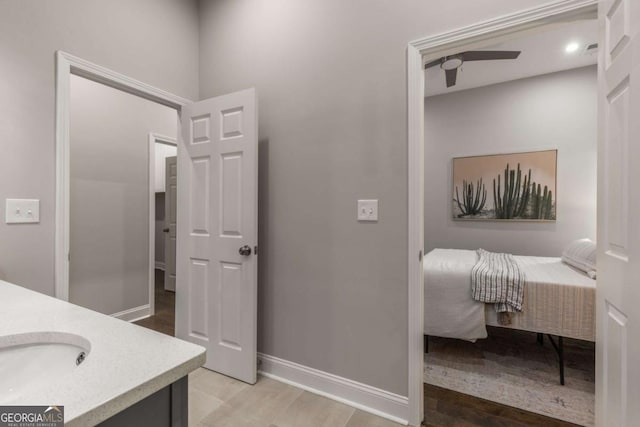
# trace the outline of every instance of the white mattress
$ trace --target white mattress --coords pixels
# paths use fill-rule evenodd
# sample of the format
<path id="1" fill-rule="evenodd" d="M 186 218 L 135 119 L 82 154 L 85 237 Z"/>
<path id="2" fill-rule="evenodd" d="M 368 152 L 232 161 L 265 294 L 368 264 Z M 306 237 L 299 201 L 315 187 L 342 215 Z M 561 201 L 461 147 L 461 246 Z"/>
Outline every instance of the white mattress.
<path id="1" fill-rule="evenodd" d="M 516 261 L 520 264 L 526 279 L 523 311 L 513 315 L 511 325 L 505 327 L 595 341 L 595 280 L 591 279 L 585 274 L 561 262 L 559 258 L 515 256 Z M 435 249 L 424 257 L 425 287 L 425 334 L 470 340 L 487 337 L 485 324 L 499 326 L 493 305 L 480 303 L 471 299 L 471 270 L 477 259 L 476 252 L 471 250 Z"/>

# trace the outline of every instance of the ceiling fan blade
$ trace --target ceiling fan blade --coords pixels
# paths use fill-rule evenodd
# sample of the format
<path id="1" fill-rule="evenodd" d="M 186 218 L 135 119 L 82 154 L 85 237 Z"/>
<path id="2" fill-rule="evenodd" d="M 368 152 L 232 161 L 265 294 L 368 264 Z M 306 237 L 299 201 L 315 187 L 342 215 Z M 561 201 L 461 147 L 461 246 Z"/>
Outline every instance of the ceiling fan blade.
<path id="1" fill-rule="evenodd" d="M 515 59 L 520 55 L 521 51 L 468 51 L 461 54 L 464 61 L 496 60 Z"/>
<path id="2" fill-rule="evenodd" d="M 446 86 L 449 87 L 453 86 L 456 84 L 457 76 L 457 68 L 454 69 L 446 70 L 445 69 L 446 79 Z"/>
<path id="3" fill-rule="evenodd" d="M 425 65 L 425 69 L 427 69 L 441 64 L 443 59 L 444 58 L 439 58 L 439 59 L 432 61 L 426 64 Z"/>

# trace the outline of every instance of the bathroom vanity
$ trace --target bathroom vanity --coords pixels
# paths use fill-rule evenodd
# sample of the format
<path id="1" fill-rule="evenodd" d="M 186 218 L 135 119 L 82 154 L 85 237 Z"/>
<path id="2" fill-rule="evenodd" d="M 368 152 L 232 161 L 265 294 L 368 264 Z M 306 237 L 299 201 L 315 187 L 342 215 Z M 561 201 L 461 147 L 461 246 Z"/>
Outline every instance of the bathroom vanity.
<path id="1" fill-rule="evenodd" d="M 205 348 L 92 311 L 0 280 L 0 405 L 53 405 L 64 406 L 65 425 L 72 426 L 129 426 L 144 425 L 186 427 L 188 414 L 188 374 L 205 363 Z"/>

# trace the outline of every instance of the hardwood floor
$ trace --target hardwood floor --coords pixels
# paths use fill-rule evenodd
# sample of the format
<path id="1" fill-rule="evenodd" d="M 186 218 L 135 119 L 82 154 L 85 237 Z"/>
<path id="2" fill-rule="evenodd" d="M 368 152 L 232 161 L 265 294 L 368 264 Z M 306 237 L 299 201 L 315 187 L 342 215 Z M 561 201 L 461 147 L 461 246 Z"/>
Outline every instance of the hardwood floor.
<path id="1" fill-rule="evenodd" d="M 306 426 L 333 427 L 391 427 L 400 425 L 342 404 L 266 378 L 261 377 L 254 387 L 205 369 L 200 368 L 190 375 L 189 396 L 190 425 L 209 426 L 256 426 L 273 427 Z M 471 396 L 425 384 L 425 427 L 575 427 L 575 425 Z M 156 311 L 155 315 L 134 323 L 173 336 L 175 321 L 175 293 L 164 290 L 164 272 L 155 269 L 156 280 L 155 297 Z"/>
<path id="2" fill-rule="evenodd" d="M 190 375 L 190 425 L 216 427 L 221 426 L 246 427 L 398 427 L 396 423 L 364 412 L 351 407 L 270 379 L 260 376 L 256 385 L 252 386 L 201 368 Z M 422 427 L 575 427 L 575 425 L 433 386 L 425 385 L 425 416 L 427 420 Z"/>
<path id="3" fill-rule="evenodd" d="M 576 425 L 504 405 L 434 386 L 425 384 L 424 391 L 425 422 L 423 427 L 576 427 Z"/>
<path id="4" fill-rule="evenodd" d="M 136 322 L 135 324 L 164 333 L 168 335 L 175 336 L 175 293 L 173 292 L 164 290 L 164 272 L 157 269 L 155 271 L 155 315 L 149 317 Z"/>
<path id="5" fill-rule="evenodd" d="M 564 343 L 565 369 L 566 384 L 559 386 L 557 356 L 546 337 L 543 347 L 538 344 L 535 333 L 504 328 L 489 328 L 489 338 L 474 343 L 446 338 L 431 337 L 429 341 L 430 352 L 425 359 L 432 366 L 431 374 L 425 374 L 430 380 L 430 385 L 425 385 L 425 414 L 428 421 L 427 426 L 449 426 L 460 425 L 477 427 L 482 426 L 538 426 L 567 427 L 579 424 L 593 425 L 593 411 L 592 402 L 595 379 L 595 348 L 593 343 L 565 338 Z M 505 405 L 509 400 L 496 403 L 494 399 L 506 390 L 517 407 Z M 467 384 L 471 394 L 493 400 L 487 400 L 463 393 Z M 570 421 L 562 421 L 548 416 L 553 414 Z M 462 393 L 447 389 L 449 384 Z M 535 408 L 536 412 L 529 412 L 528 408 Z M 484 389 L 478 388 L 478 384 L 483 384 Z"/>

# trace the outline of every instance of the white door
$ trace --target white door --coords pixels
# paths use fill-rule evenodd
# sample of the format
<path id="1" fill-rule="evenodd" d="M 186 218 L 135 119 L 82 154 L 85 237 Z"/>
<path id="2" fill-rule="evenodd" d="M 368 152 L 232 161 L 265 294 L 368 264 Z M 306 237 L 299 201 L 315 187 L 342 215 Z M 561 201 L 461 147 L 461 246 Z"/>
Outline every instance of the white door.
<path id="1" fill-rule="evenodd" d="M 177 209 L 177 156 L 165 157 L 165 211 L 164 238 L 164 257 L 165 261 L 164 284 L 164 289 L 175 292 L 176 288 L 176 229 L 177 223 L 176 219 Z"/>
<path id="2" fill-rule="evenodd" d="M 176 320 L 176 336 L 206 347 L 207 356 L 205 367 L 252 384 L 256 382 L 257 257 L 255 253 L 257 242 L 257 109 L 255 89 L 251 89 L 189 104 L 181 112 L 181 140 L 178 146 L 178 213 Z"/>
<path id="3" fill-rule="evenodd" d="M 636 0 L 607 0 L 600 3 L 599 10 L 600 31 L 599 90 L 598 233 L 598 245 L 596 377 L 596 411 L 597 425 L 602 427 L 637 426 L 640 422 L 640 219 L 640 192 L 636 189 L 640 182 L 640 48 L 640 2 Z"/>

